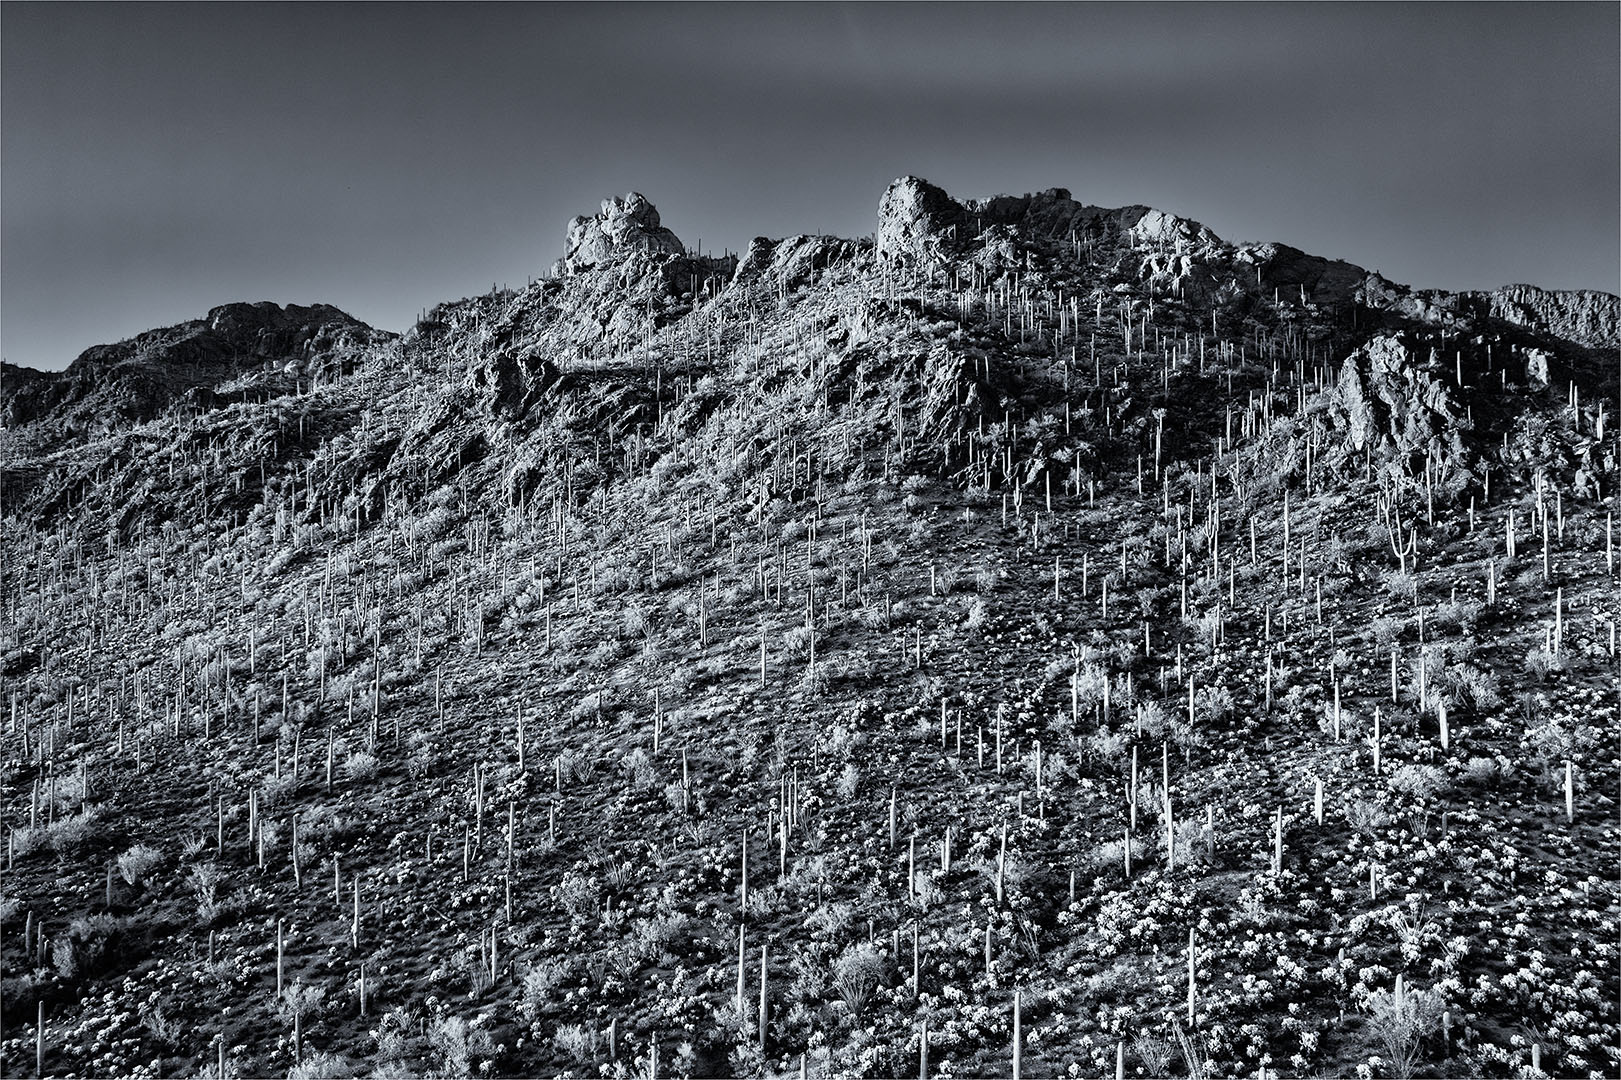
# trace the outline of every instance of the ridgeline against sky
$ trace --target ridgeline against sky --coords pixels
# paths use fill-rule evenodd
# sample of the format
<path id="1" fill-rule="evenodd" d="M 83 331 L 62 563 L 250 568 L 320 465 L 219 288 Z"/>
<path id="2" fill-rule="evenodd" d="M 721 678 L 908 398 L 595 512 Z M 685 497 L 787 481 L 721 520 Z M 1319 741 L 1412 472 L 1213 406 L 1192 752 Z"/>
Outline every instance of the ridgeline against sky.
<path id="1" fill-rule="evenodd" d="M 873 193 L 896 174 L 922 173 L 954 192 L 988 194 L 1065 185 L 1091 205 L 1148 204 L 1204 221 L 1225 238 L 1282 241 L 1365 266 L 1419 287 L 1484 290 L 1513 282 L 1616 291 L 1618 272 L 1618 17 L 1615 5 L 896 7 L 753 7 L 13 5 L 3 8 L 3 342 L 5 360 L 60 369 L 83 350 L 239 300 L 334 304 L 371 324 L 402 331 L 424 306 L 543 273 L 556 256 L 555 224 L 610 191 L 650 191 L 690 245 L 739 251 L 754 234 L 868 233 Z"/>

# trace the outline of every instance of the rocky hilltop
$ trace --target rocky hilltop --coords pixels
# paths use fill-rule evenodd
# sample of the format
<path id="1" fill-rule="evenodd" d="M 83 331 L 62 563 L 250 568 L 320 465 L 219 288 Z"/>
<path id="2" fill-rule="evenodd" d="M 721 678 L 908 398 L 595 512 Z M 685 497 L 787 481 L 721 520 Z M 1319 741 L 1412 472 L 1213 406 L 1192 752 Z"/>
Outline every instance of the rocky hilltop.
<path id="1" fill-rule="evenodd" d="M 212 309 L 201 319 L 145 333 L 122 343 L 89 348 L 59 374 L 41 373 L 7 364 L 0 374 L 0 414 L 9 433 L 26 432 L 38 448 L 50 448 L 151 420 L 171 410 L 194 412 L 211 410 L 254 395 L 260 400 L 270 393 L 298 389 L 317 372 L 349 369 L 368 350 L 387 343 L 394 335 L 372 328 L 329 305 L 283 307 L 266 301 L 223 305 Z"/>
<path id="2" fill-rule="evenodd" d="M 635 192 L 571 222 L 554 273 L 528 286 L 441 303 L 397 336 L 326 308 L 244 304 L 83 354 L 64 372 L 0 371 L 0 815 L 7 828 L 0 1067 L 56 1075 L 1105 1075 L 1606 1076 L 1617 1070 L 1617 791 L 1616 384 L 1621 302 L 1603 293 L 1423 291 L 1281 244 L 1232 244 L 1197 222 L 1146 207 L 1090 207 L 1063 189 L 966 201 L 909 176 L 882 194 L 872 236 L 757 238 L 737 259 L 694 255 Z"/>

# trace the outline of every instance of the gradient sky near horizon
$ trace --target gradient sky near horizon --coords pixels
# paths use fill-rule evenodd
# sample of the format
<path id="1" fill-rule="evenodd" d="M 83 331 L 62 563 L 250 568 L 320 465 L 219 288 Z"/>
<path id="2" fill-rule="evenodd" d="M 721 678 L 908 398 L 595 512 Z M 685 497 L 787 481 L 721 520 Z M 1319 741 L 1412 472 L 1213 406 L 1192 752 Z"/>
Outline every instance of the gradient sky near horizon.
<path id="1" fill-rule="evenodd" d="M 1144 203 L 1200 220 L 1229 240 L 1279 240 L 1423 288 L 1489 288 L 1512 282 L 1621 292 L 1621 7 L 1615 4 L 977 5 L 82 4 L 9 1 L 0 6 L 0 353 L 14 364 L 60 369 L 87 347 L 201 315 L 236 299 L 331 303 L 379 327 L 403 330 L 423 307 L 543 274 L 561 253 L 565 222 L 612 194 L 642 190 L 686 244 L 737 250 L 755 235 L 871 233 L 879 194 L 894 176 L 920 174 L 962 198 L 1059 186 L 1098 206 Z"/>

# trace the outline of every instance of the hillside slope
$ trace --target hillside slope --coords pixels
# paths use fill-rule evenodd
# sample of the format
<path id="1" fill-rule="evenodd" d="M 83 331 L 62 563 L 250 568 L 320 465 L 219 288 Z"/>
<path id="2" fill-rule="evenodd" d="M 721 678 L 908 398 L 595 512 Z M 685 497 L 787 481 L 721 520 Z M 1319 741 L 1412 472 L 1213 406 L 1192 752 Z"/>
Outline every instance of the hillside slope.
<path id="1" fill-rule="evenodd" d="M 62 376 L 3 372 L 0 694 L 5 694 L 4 1066 L 20 1071 L 40 1046 L 47 1074 L 341 1075 L 993 1075 L 1257 1075 L 1613 1075 L 1621 1060 L 1614 994 L 1618 768 L 1613 527 L 1620 301 L 1598 293 L 1422 293 L 1279 244 L 1237 245 L 1160 210 L 1086 207 L 1063 190 L 966 202 L 910 177 L 885 192 L 872 238 L 760 238 L 735 260 L 689 254 L 639 195 L 575 220 L 553 277 L 439 306 L 397 337 L 330 310 L 239 305 L 84 356 Z"/>

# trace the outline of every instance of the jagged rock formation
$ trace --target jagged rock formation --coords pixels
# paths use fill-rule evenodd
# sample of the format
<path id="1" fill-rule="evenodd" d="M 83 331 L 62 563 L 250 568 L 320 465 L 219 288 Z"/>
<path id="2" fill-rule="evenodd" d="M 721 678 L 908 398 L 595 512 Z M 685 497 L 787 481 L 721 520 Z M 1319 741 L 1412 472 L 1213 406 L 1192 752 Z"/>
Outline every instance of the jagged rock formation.
<path id="1" fill-rule="evenodd" d="M 614 197 L 604 201 L 598 215 L 575 217 L 568 226 L 566 250 L 560 265 L 567 274 L 609 263 L 632 252 L 647 251 L 681 256 L 686 251 L 674 233 L 661 225 L 659 212 L 642 194 L 633 192 L 622 198 Z"/>
<path id="2" fill-rule="evenodd" d="M 1064 189 L 963 201 L 917 177 L 902 177 L 880 197 L 874 241 L 805 236 L 755 240 L 741 259 L 691 258 L 645 196 L 633 192 L 569 223 L 557 276 L 526 288 L 437 305 L 398 342 L 326 306 L 227 305 L 193 322 L 91 350 L 58 376 L 8 369 L 0 395 L 7 444 L 23 456 L 153 420 L 174 408 L 192 414 L 314 387 L 374 358 L 428 370 L 452 356 L 482 412 L 505 423 L 531 423 L 543 400 L 568 394 L 578 371 L 665 363 L 691 351 L 736 350 L 713 329 L 727 319 L 759 319 L 760 304 L 784 307 L 821 326 L 829 376 L 841 381 L 863 368 L 917 394 L 919 431 L 939 439 L 1037 408 L 1044 391 L 1027 377 L 1080 348 L 1051 343 L 1088 325 L 1088 354 L 1123 333 L 1126 357 L 1144 348 L 1138 323 L 1155 312 L 1216 333 L 1283 334 L 1332 354 L 1339 397 L 1325 397 L 1317 414 L 1328 430 L 1351 435 L 1341 448 L 1379 462 L 1407 462 L 1441 440 L 1447 469 L 1468 469 L 1468 428 L 1497 413 L 1475 415 L 1445 380 L 1446 354 L 1466 347 L 1471 372 L 1507 366 L 1518 384 L 1545 389 L 1595 378 L 1618 338 L 1617 298 L 1597 293 L 1554 293 L 1522 286 L 1482 295 L 1417 292 L 1347 263 L 1315 257 L 1283 244 L 1230 245 L 1198 223 L 1141 205 L 1110 209 L 1084 205 Z M 1059 327 L 1035 332 L 969 319 L 947 340 L 881 336 L 891 308 L 875 299 L 896 289 L 896 273 L 922 275 L 923 288 L 963 290 L 952 304 L 994 306 L 1010 285 L 1044 291 Z M 1109 408 L 1119 435 L 1198 429 L 1205 422 L 1195 401 L 1163 394 L 1158 419 L 1145 416 L 1143 398 Z M 1102 466 L 1108 456 L 1098 438 L 1048 438 L 1019 472 L 1029 478 Z M 1296 470 L 1307 458 L 1296 445 L 1285 464 L 1257 457 L 1254 468 Z M 947 453 L 933 466 L 965 478 L 977 469 Z M 435 450 L 460 462 L 472 452 L 464 447 Z M 745 350 L 758 364 L 764 340 Z M 859 395 L 869 382 L 836 388 Z"/>
<path id="3" fill-rule="evenodd" d="M 1349 355 L 1342 364 L 1331 413 L 1336 430 L 1344 434 L 1351 452 L 1368 454 L 1383 460 L 1398 460 L 1410 468 L 1414 459 L 1435 453 L 1444 471 L 1463 457 L 1462 436 L 1474 427 L 1456 396 L 1433 349 L 1424 357 L 1415 356 L 1402 336 L 1381 334 Z"/>
<path id="4" fill-rule="evenodd" d="M 1488 293 L 1463 293 L 1469 299 L 1485 301 L 1489 317 L 1522 327 L 1541 335 L 1577 343 L 1590 348 L 1614 350 L 1621 337 L 1621 301 L 1614 295 L 1589 290 L 1569 291 L 1552 291 L 1528 285 L 1510 285 Z"/>
<path id="5" fill-rule="evenodd" d="M 917 260 L 938 257 L 965 244 L 969 238 L 966 234 L 970 221 L 967 210 L 941 189 L 918 178 L 908 176 L 893 182 L 881 198 L 878 210 L 877 244 L 880 257 Z"/>

